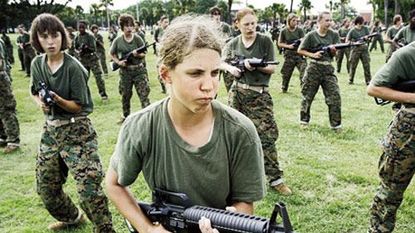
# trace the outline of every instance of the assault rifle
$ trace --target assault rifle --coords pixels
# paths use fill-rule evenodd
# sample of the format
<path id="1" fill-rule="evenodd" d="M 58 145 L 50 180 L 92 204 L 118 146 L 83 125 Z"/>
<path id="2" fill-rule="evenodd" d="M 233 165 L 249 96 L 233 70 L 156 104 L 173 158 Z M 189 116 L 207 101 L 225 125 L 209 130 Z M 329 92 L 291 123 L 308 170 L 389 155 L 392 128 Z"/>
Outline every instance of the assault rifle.
<path id="1" fill-rule="evenodd" d="M 134 51 L 137 53 L 146 53 L 148 48 L 151 46 L 155 45 L 156 42 L 154 42 L 150 44 L 146 44 L 132 51 L 129 52 L 123 56 L 122 57 L 122 58 L 118 60 L 122 61 L 127 61 L 127 64 L 130 63 L 133 56 Z M 121 66 L 114 62 L 111 62 L 111 65 L 112 71 L 115 71 L 119 69 L 120 67 Z"/>
<path id="2" fill-rule="evenodd" d="M 391 87 L 392 89 L 403 92 L 415 92 L 415 80 L 409 80 L 411 81 L 406 81 L 398 83 L 397 83 Z M 382 99 L 377 97 L 374 97 L 376 104 L 380 105 L 382 106 L 390 103 L 391 101 Z"/>
<path id="3" fill-rule="evenodd" d="M 270 219 L 270 220 L 264 218 L 251 215 L 207 207 L 199 206 L 192 206 L 190 200 L 186 194 L 166 191 L 160 189 L 156 189 L 153 193 L 153 199 L 154 203 L 150 204 L 138 202 L 139 206 L 144 213 L 153 223 L 158 222 L 169 231 L 176 233 L 190 232 L 195 233 L 200 233 L 198 222 L 202 216 L 210 219 L 212 227 L 217 229 L 220 233 L 294 233 L 291 224 L 286 207 L 283 203 L 276 203 Z M 133 226 L 126 220 L 127 226 L 131 233 L 137 233 Z M 282 219 L 282 224 L 275 223 L 279 214 Z M 168 200 L 177 200 L 181 204 L 173 204 Z"/>
<path id="4" fill-rule="evenodd" d="M 366 42 L 370 41 L 373 37 L 380 35 L 381 35 L 382 32 L 387 30 L 385 29 L 387 28 L 382 28 L 380 31 L 372 33 L 368 35 L 360 37 L 357 40 L 357 42 Z"/>
<path id="5" fill-rule="evenodd" d="M 358 42 L 355 42 L 341 43 L 329 45 L 323 46 L 321 45 L 317 47 L 309 49 L 305 49 L 308 51 L 312 53 L 318 52 L 320 51 L 330 53 L 332 47 L 333 47 L 337 50 L 344 49 L 356 46 L 362 45 L 365 43 L 361 41 Z"/>
<path id="6" fill-rule="evenodd" d="M 87 44 L 84 43 L 83 42 L 79 48 L 79 55 L 82 56 L 90 54 L 94 52 L 95 51 L 91 49 Z"/>
<path id="7" fill-rule="evenodd" d="M 294 47 L 293 49 L 284 48 L 284 49 L 289 50 L 297 50 L 299 46 L 301 43 L 301 39 L 297 39 L 295 40 L 291 40 L 286 42 L 286 44 L 291 45 L 295 46 Z"/>
<path id="8" fill-rule="evenodd" d="M 251 67 L 265 67 L 269 65 L 277 65 L 280 63 L 277 61 L 265 61 L 265 58 L 261 59 L 255 58 L 246 59 L 244 56 L 239 56 L 237 55 L 236 57 L 229 62 L 232 66 L 235 66 L 241 70 L 241 74 L 245 72 L 245 68 L 244 61 L 247 60 L 248 60 L 249 63 Z"/>
<path id="9" fill-rule="evenodd" d="M 52 96 L 51 92 L 45 83 L 40 81 L 39 84 L 40 86 L 39 95 L 41 99 L 45 104 L 47 106 L 51 106 L 55 104 L 55 102 Z"/>

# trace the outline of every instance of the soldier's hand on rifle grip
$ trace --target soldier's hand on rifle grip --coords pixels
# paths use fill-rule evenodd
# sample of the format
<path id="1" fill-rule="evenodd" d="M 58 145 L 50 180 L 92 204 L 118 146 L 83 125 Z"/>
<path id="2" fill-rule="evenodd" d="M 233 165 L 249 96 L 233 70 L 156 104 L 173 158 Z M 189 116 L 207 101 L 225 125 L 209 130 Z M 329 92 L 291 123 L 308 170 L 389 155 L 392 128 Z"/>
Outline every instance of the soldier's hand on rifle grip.
<path id="1" fill-rule="evenodd" d="M 216 229 L 212 228 L 210 220 L 204 217 L 202 217 L 199 221 L 199 228 L 202 233 L 218 233 L 220 232 Z"/>
<path id="2" fill-rule="evenodd" d="M 120 60 L 117 64 L 122 67 L 126 67 L 127 65 L 127 61 L 125 60 Z"/>
<path id="3" fill-rule="evenodd" d="M 320 59 L 322 56 L 324 52 L 325 51 L 319 51 L 315 53 L 314 53 L 312 57 L 312 58 L 316 59 Z"/>
<path id="4" fill-rule="evenodd" d="M 244 61 L 244 65 L 246 69 L 250 71 L 254 71 L 256 68 L 251 66 L 249 62 L 249 59 L 245 59 Z"/>
<path id="5" fill-rule="evenodd" d="M 335 56 L 336 54 L 337 49 L 333 46 L 328 47 L 330 48 L 330 52 L 331 56 Z"/>
<path id="6" fill-rule="evenodd" d="M 241 76 L 241 70 L 238 68 L 234 66 L 231 66 L 228 71 L 234 76 L 238 78 Z"/>

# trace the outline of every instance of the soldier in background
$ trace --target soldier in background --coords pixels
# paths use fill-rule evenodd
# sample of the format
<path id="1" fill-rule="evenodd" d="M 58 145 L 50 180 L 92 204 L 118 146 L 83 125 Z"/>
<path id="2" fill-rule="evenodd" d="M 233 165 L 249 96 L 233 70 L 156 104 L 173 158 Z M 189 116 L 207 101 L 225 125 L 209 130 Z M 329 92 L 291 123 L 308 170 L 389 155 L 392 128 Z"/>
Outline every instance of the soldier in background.
<path id="1" fill-rule="evenodd" d="M 368 46 L 365 42 L 365 44 L 358 46 L 353 47 L 351 50 L 350 61 L 349 80 L 349 84 L 354 84 L 354 78 L 359 60 L 361 60 L 363 66 L 365 81 L 366 85 L 368 85 L 371 79 L 370 62 L 370 55 L 368 50 Z M 357 16 L 354 21 L 354 28 L 350 30 L 346 38 L 346 42 L 350 42 L 350 41 L 354 42 L 358 41 L 367 40 L 367 36 L 370 34 L 369 30 L 367 26 L 363 25 L 364 21 L 363 16 Z"/>
<path id="2" fill-rule="evenodd" d="M 299 46 L 298 53 L 310 58 L 305 73 L 301 92 L 302 96 L 300 116 L 300 128 L 308 128 L 310 120 L 311 120 L 310 111 L 313 100 L 321 85 L 326 103 L 328 107 L 330 126 L 333 131 L 337 133 L 342 132 L 341 117 L 341 97 L 337 78 L 334 73 L 335 71 L 332 63 L 336 50 L 333 46 L 329 52 L 324 51 L 310 52 L 308 50 L 321 46 L 327 46 L 341 42 L 337 32 L 336 32 L 331 29 L 332 20 L 330 12 L 323 12 L 319 14 L 317 21 L 318 25 L 318 29 L 306 34 L 305 38 Z"/>
<path id="3" fill-rule="evenodd" d="M 393 25 L 389 27 L 386 33 L 385 42 L 390 44 L 390 45 L 387 52 L 386 59 L 386 64 L 392 55 L 397 49 L 397 48 L 393 42 L 393 40 L 396 35 L 402 27 L 403 26 L 402 21 L 402 16 L 400 15 L 395 15 L 393 19 Z"/>
<path id="4" fill-rule="evenodd" d="M 8 62 L 7 51 L 6 53 L 4 42 L 0 38 L 0 147 L 5 147 L 3 151 L 4 154 L 15 152 L 20 146 L 20 131 L 19 124 L 16 113 L 16 101 L 12 91 L 11 80 L 8 74 L 10 71 L 8 67 Z"/>
<path id="5" fill-rule="evenodd" d="M 374 36 L 371 41 L 370 52 L 374 49 L 376 50 L 377 49 L 377 45 L 378 41 L 382 52 L 383 54 L 384 52 L 384 43 L 382 35 L 382 26 L 380 20 L 376 20 L 372 28 L 370 33 L 378 33 L 378 35 Z"/>
<path id="6" fill-rule="evenodd" d="M 269 179 L 269 184 L 271 188 L 284 195 L 291 195 L 293 191 L 284 183 L 283 172 L 279 164 L 276 144 L 279 134 L 277 123 L 276 124 L 273 108 L 274 104 L 269 89 L 269 84 L 271 76 L 275 71 L 275 65 L 268 65 L 265 67 L 251 67 L 247 60 L 244 61 L 244 70 L 243 74 L 239 68 L 225 63 L 240 56 L 247 58 L 264 58 L 266 62 L 275 60 L 275 52 L 273 43 L 270 37 L 261 33 L 256 32 L 255 30 L 258 19 L 254 11 L 250 8 L 244 8 L 237 12 L 236 17 L 241 33 L 238 37 L 234 38 L 225 45 L 223 57 L 224 61 L 221 68 L 225 69 L 236 78 L 229 92 L 229 105 L 242 113 L 252 120 L 257 130 L 261 141 L 264 154 L 265 172 Z"/>
<path id="7" fill-rule="evenodd" d="M 111 26 L 110 26 L 109 30 L 108 39 L 110 43 L 110 45 L 111 45 L 113 41 L 114 41 L 117 36 L 118 32 L 116 27 L 117 26 L 113 25 Z"/>
<path id="8" fill-rule="evenodd" d="M 121 124 L 131 113 L 131 106 L 130 102 L 133 94 L 132 90 L 134 86 L 140 100 L 142 109 L 150 104 L 149 96 L 150 90 L 147 70 L 145 66 L 145 53 L 138 53 L 134 50 L 143 46 L 144 46 L 144 42 L 141 37 L 136 35 L 134 31 L 134 18 L 128 14 L 123 14 L 118 18 L 118 23 L 123 33 L 115 39 L 110 49 L 110 53 L 112 60 L 120 66 L 119 75 L 120 73 L 119 92 L 122 97 L 122 107 L 123 115 L 117 123 Z M 132 51 L 134 51 L 131 58 L 128 62 L 120 59 Z"/>
<path id="9" fill-rule="evenodd" d="M 398 32 L 394 38 L 393 40 L 394 44 L 397 48 L 399 48 L 412 42 L 415 41 L 415 9 L 409 13 L 409 24 L 405 26 L 400 30 Z"/>
<path id="10" fill-rule="evenodd" d="M 158 44 L 159 44 L 163 35 L 164 31 L 168 26 L 169 25 L 169 21 L 168 17 L 164 15 L 164 16 L 161 17 L 159 21 L 160 23 L 159 28 L 158 26 L 154 33 L 154 41 L 156 42 L 154 45 L 153 50 L 154 48 L 156 52 L 157 50 Z M 157 80 L 158 78 L 162 91 L 162 93 L 166 93 L 166 88 L 164 82 L 158 74 Z M 158 71 L 158 67 L 157 65 L 157 69 Z M 157 52 L 156 53 L 157 55 Z"/>
<path id="11" fill-rule="evenodd" d="M 10 64 L 14 64 L 13 46 L 12 42 L 11 41 L 9 36 L 7 35 L 5 30 L 3 30 L 2 33 L 1 39 L 3 40 L 5 47 L 6 52 L 7 54 L 8 60 Z"/>
<path id="12" fill-rule="evenodd" d="M 350 68 L 350 49 L 349 48 L 338 50 L 336 55 L 337 69 L 337 73 L 340 73 L 341 71 L 342 62 L 345 55 L 346 57 L 346 63 L 347 73 L 349 72 Z M 344 19 L 340 28 L 338 31 L 340 38 L 340 42 L 345 44 L 347 35 L 348 34 L 350 30 L 349 25 L 350 27 L 350 20 L 346 18 L 347 19 Z"/>
<path id="13" fill-rule="evenodd" d="M 102 100 L 107 100 L 108 98 L 105 87 L 105 82 L 102 76 L 103 70 L 100 61 L 96 52 L 97 51 L 96 46 L 96 40 L 94 36 L 87 31 L 87 22 L 82 20 L 78 24 L 78 33 L 75 38 L 75 49 L 81 63 L 86 68 L 88 72 L 88 77 L 91 70 L 95 77 L 96 82 L 98 89 L 100 95 Z"/>
<path id="14" fill-rule="evenodd" d="M 36 54 L 35 55 L 35 51 L 31 45 L 30 39 L 30 35 L 26 30 L 25 32 L 25 27 L 22 25 L 18 27 L 19 34 L 20 34 L 17 39 L 19 46 L 22 50 L 23 54 L 24 65 L 27 77 L 30 77 L 31 71 L 30 69 L 31 63 Z"/>
<path id="15" fill-rule="evenodd" d="M 23 50 L 21 46 L 21 35 L 20 35 L 19 35 L 16 39 L 16 43 L 17 47 L 18 56 L 21 66 L 21 70 L 19 71 L 25 71 L 24 59 Z M 18 33 L 20 34 L 21 31 L 22 30 L 19 28 L 24 28 L 24 26 L 25 25 L 22 24 L 18 25 Z"/>
<path id="16" fill-rule="evenodd" d="M 284 63 L 281 69 L 282 79 L 281 89 L 284 94 L 288 91 L 289 83 L 295 67 L 299 70 L 300 74 L 299 77 L 301 86 L 303 82 L 302 80 L 306 66 L 306 61 L 303 56 L 297 53 L 298 46 L 300 45 L 301 40 L 305 34 L 303 30 L 298 25 L 298 18 L 295 14 L 291 13 L 287 16 L 287 25 L 280 33 L 277 46 L 284 49 Z"/>
<path id="17" fill-rule="evenodd" d="M 103 37 L 100 33 L 99 35 L 99 28 L 97 25 L 93 24 L 91 27 L 91 30 L 96 40 L 96 52 L 99 58 L 103 71 L 106 76 L 108 76 L 108 69 L 106 63 L 106 55 L 104 41 Z"/>
<path id="18" fill-rule="evenodd" d="M 75 40 L 75 29 L 73 27 L 69 26 L 66 29 L 68 33 L 68 36 L 70 40 L 70 44 L 67 51 L 69 55 L 70 55 L 76 58 L 77 56 L 77 55 L 75 51 L 74 38 Z"/>
<path id="19" fill-rule="evenodd" d="M 135 29 L 135 34 L 141 38 L 145 44 L 147 43 L 146 40 L 145 36 L 145 32 L 146 31 L 142 30 L 142 26 L 141 22 L 136 20 L 134 23 Z"/>
<path id="20" fill-rule="evenodd" d="M 404 92 L 392 89 L 395 84 L 406 81 L 415 81 L 415 41 L 408 45 L 396 51 L 389 61 L 377 72 L 367 89 L 368 95 L 391 101 L 402 103 L 403 107 L 395 114 L 394 118 L 390 124 L 388 131 L 382 143 L 383 152 L 379 159 L 378 168 L 380 180 L 379 186 L 373 200 L 370 210 L 370 225 L 368 231 L 369 233 L 390 232 L 394 231 L 397 212 L 403 200 L 404 194 L 414 175 L 415 169 L 415 142 L 414 138 L 415 118 L 415 94 L 411 92 Z M 403 224 L 401 230 L 405 229 Z"/>

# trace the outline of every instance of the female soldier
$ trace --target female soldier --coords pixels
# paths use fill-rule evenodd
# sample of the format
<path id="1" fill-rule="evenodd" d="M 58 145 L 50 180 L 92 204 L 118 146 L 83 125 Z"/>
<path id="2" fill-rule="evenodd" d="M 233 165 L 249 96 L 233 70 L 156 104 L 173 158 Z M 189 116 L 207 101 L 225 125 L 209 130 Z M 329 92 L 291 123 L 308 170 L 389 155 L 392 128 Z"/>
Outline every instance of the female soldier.
<path id="1" fill-rule="evenodd" d="M 269 65 L 265 67 L 251 67 L 247 59 L 244 60 L 244 71 L 242 74 L 240 69 L 227 63 L 223 62 L 221 67 L 236 77 L 230 91 L 229 98 L 230 105 L 245 115 L 253 121 L 256 127 L 261 140 L 265 161 L 265 170 L 270 182 L 270 186 L 282 194 L 287 195 L 291 195 L 291 190 L 283 182 L 282 177 L 283 173 L 279 166 L 277 153 L 275 143 L 278 137 L 278 129 L 273 112 L 273 101 L 268 88 L 270 79 L 275 70 L 275 65 Z M 275 54 L 273 44 L 269 37 L 256 32 L 257 18 L 253 10 L 248 7 L 237 12 L 236 17 L 241 33 L 241 35 L 228 42 L 225 47 L 225 62 L 239 57 L 252 58 L 263 58 L 267 61 L 271 61 L 275 59 Z"/>
<path id="2" fill-rule="evenodd" d="M 111 215 L 108 208 L 108 202 L 100 184 L 104 175 L 97 149 L 97 135 L 88 117 L 86 117 L 94 110 L 90 92 L 87 83 L 87 71 L 75 58 L 63 52 L 68 47 L 69 39 L 63 24 L 57 17 L 50 14 L 41 14 L 35 18 L 32 24 L 31 39 L 33 47 L 42 55 L 37 56 L 32 63 L 31 92 L 35 101 L 44 112 L 46 119 L 41 138 L 36 167 L 37 191 L 50 214 L 59 221 L 48 226 L 50 230 L 58 230 L 79 225 L 85 221 L 81 212 L 64 192 L 62 187 L 66 180 L 69 171 L 73 175 L 80 198 L 80 206 L 94 225 L 94 232 L 113 232 Z"/>
<path id="3" fill-rule="evenodd" d="M 222 45 L 219 32 L 213 21 L 206 16 L 183 16 L 174 20 L 166 30 L 162 38 L 159 56 L 159 74 L 167 85 L 170 96 L 128 117 L 123 125 L 106 179 L 106 187 L 110 198 L 123 216 L 127 218 L 139 232 L 167 232 L 161 225 L 153 225 L 139 207 L 127 187 L 133 183 L 141 171 L 150 189 L 160 188 L 175 192 L 186 193 L 194 204 L 223 209 L 228 206 L 233 206 L 236 211 L 253 214 L 253 202 L 262 199 L 265 195 L 263 161 L 260 140 L 251 121 L 239 112 L 220 103 L 214 99 L 217 93 L 219 84 L 219 71 Z M 199 225 L 202 232 L 212 232 L 211 226 L 205 218 Z"/>

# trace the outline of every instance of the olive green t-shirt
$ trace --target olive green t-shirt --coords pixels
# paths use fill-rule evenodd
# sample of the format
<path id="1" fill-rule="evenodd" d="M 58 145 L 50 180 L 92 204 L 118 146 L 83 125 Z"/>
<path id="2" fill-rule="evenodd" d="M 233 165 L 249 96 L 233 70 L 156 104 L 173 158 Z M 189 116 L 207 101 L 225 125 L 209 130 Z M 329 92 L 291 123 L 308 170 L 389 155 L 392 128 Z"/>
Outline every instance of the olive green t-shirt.
<path id="1" fill-rule="evenodd" d="M 411 43 L 411 42 L 415 41 L 415 30 L 411 30 L 408 24 L 407 26 L 405 26 L 400 30 L 399 31 L 394 38 L 394 41 L 398 41 L 402 39 L 407 43 Z"/>
<path id="2" fill-rule="evenodd" d="M 142 173 L 150 189 L 158 188 L 187 194 L 194 205 L 200 205 L 223 209 L 235 201 L 253 202 L 262 199 L 265 194 L 265 180 L 262 149 L 260 139 L 252 122 L 241 113 L 217 101 L 212 102 L 214 117 L 214 124 L 211 137 L 207 144 L 198 148 L 190 145 L 182 139 L 176 131 L 167 112 L 168 97 L 149 106 L 127 118 L 120 131 L 117 144 L 110 165 L 118 174 L 118 183 L 124 186 L 129 186 L 135 181 L 138 175 Z"/>
<path id="3" fill-rule="evenodd" d="M 55 104 L 52 108 L 52 110 L 49 114 L 45 114 L 48 120 L 61 119 L 70 119 L 71 117 L 86 116 L 93 112 L 93 103 L 87 81 L 88 76 L 85 68 L 81 65 L 79 61 L 68 54 L 64 53 L 64 61 L 60 68 L 54 73 L 52 73 L 47 64 L 47 56 L 44 54 L 37 56 L 33 59 L 31 67 L 31 81 L 30 88 L 32 95 L 38 95 L 40 88 L 39 82 L 44 82 L 50 90 L 56 93 L 63 98 L 67 100 L 72 100 L 81 105 L 81 112 L 75 113 L 68 112 L 61 108 Z"/>
<path id="4" fill-rule="evenodd" d="M 347 41 L 351 41 L 353 42 L 357 41 L 363 37 L 370 34 L 368 27 L 364 26 L 362 26 L 362 28 L 360 30 L 355 27 L 349 31 L 349 33 L 347 35 Z"/>
<path id="5" fill-rule="evenodd" d="M 394 27 L 396 26 L 392 26 L 390 27 L 389 27 L 386 33 L 387 37 L 390 39 L 394 39 L 394 38 L 398 32 L 402 27 L 402 26 L 399 28 Z"/>
<path id="6" fill-rule="evenodd" d="M 372 85 L 379 86 L 391 87 L 395 84 L 404 81 L 415 80 L 415 55 L 414 57 L 415 51 L 415 42 L 412 43 L 400 49 L 395 52 L 387 63 L 380 68 L 371 81 Z"/>
<path id="7" fill-rule="evenodd" d="M 294 31 L 290 31 L 286 26 L 280 33 L 279 37 L 279 41 L 289 44 L 293 43 L 294 41 L 301 38 L 305 36 L 304 30 L 298 27 L 295 28 Z"/>
<path id="8" fill-rule="evenodd" d="M 274 46 L 271 39 L 267 36 L 261 33 L 257 33 L 255 40 L 251 46 L 246 49 L 243 43 L 241 35 L 234 38 L 225 45 L 224 52 L 225 61 L 231 60 L 238 56 L 242 56 L 247 59 L 252 58 L 265 59 L 265 61 L 275 61 L 275 55 Z M 255 86 L 268 86 L 272 74 L 267 74 L 257 70 L 250 71 L 246 69 L 242 76 L 238 80 L 239 82 Z"/>
<path id="9" fill-rule="evenodd" d="M 345 42 L 346 40 L 346 38 L 350 30 L 350 29 L 351 28 L 341 27 L 338 31 L 340 39 L 341 42 Z"/>
<path id="10" fill-rule="evenodd" d="M 133 38 L 130 42 L 127 42 L 124 38 L 123 34 L 122 34 L 116 38 L 113 42 L 110 49 L 110 53 L 112 54 L 116 54 L 119 59 L 120 59 L 130 52 L 134 50 L 143 46 L 144 46 L 144 43 L 140 36 L 135 35 L 134 33 Z M 145 59 L 132 56 L 131 57 L 128 64 L 129 65 L 136 65 L 140 64 L 144 62 L 144 60 Z"/>
<path id="11" fill-rule="evenodd" d="M 335 44 L 340 42 L 340 38 L 338 33 L 330 29 L 329 29 L 326 34 L 325 36 L 321 36 L 318 34 L 318 30 L 315 30 L 310 32 L 306 34 L 304 39 L 301 43 L 299 47 L 299 49 L 304 50 L 308 50 L 324 46 Z M 333 58 L 329 53 L 325 52 L 321 58 L 320 57 L 319 61 L 328 61 L 332 62 Z"/>
<path id="12" fill-rule="evenodd" d="M 96 40 L 96 45 L 97 51 L 105 51 L 105 47 L 103 46 L 104 44 L 103 36 L 101 34 L 97 33 L 98 34 L 94 34 L 94 36 Z"/>
<path id="13" fill-rule="evenodd" d="M 81 35 L 79 32 L 75 37 L 74 42 L 75 40 L 75 47 L 76 49 L 80 49 L 83 44 L 87 45 L 90 50 L 95 51 L 96 51 L 96 40 L 93 34 L 89 33 L 90 32 L 85 32 L 85 33 Z"/>

